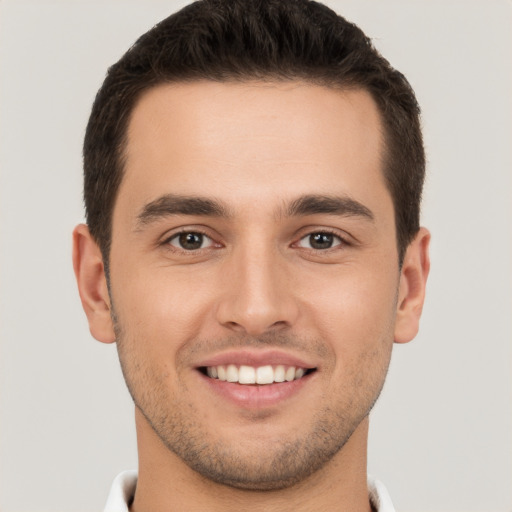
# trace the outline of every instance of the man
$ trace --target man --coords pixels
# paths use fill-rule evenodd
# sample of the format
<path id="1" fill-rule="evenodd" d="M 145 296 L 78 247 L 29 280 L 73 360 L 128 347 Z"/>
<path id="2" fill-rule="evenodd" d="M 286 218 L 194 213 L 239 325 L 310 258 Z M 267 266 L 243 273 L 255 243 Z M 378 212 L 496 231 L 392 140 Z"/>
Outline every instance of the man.
<path id="1" fill-rule="evenodd" d="M 125 380 L 135 404 L 139 459 L 138 473 L 124 473 L 115 481 L 105 510 L 158 511 L 162 510 L 347 511 L 394 510 L 383 485 L 366 475 L 367 417 L 383 386 L 393 343 L 409 342 L 417 332 L 429 267 L 429 232 L 419 226 L 419 209 L 425 166 L 417 103 L 408 82 L 383 59 L 359 29 L 320 4 L 302 0 L 209 0 L 190 5 L 150 30 L 111 68 L 95 100 L 84 143 L 86 224 L 74 231 L 74 266 L 82 301 L 93 337 L 105 343 L 116 342 Z"/>

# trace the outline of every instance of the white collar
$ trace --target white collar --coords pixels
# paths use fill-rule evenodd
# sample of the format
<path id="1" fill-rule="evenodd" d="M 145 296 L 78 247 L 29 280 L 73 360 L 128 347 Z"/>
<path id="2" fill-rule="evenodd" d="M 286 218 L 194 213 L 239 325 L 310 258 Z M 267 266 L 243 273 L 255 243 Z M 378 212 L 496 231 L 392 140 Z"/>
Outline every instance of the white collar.
<path id="1" fill-rule="evenodd" d="M 104 512 L 129 512 L 129 507 L 134 497 L 138 473 L 134 470 L 127 471 L 124 471 L 117 475 L 112 484 L 110 491 L 104 510 Z"/>
<path id="2" fill-rule="evenodd" d="M 114 480 L 103 512 L 129 512 L 129 505 L 133 499 L 137 482 L 137 471 L 125 471 L 119 474 Z M 371 503 L 377 512 L 395 512 L 394 508 L 389 495 L 385 487 L 380 481 L 368 475 L 368 490 Z"/>

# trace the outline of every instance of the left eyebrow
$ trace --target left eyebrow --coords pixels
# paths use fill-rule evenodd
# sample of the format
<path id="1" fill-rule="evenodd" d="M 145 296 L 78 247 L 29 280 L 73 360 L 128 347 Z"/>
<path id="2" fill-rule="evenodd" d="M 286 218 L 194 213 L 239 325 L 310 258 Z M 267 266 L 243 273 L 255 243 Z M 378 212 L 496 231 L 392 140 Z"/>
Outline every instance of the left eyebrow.
<path id="1" fill-rule="evenodd" d="M 145 205 L 137 216 L 137 225 L 140 227 L 163 218 L 174 215 L 202 216 L 215 217 L 229 217 L 230 215 L 226 206 L 219 201 L 212 199 L 199 196 L 189 196 L 170 194 L 166 194 Z"/>
<path id="2" fill-rule="evenodd" d="M 351 216 L 362 217 L 372 221 L 374 220 L 374 216 L 371 210 L 359 202 L 349 197 L 343 196 L 319 195 L 304 195 L 291 202 L 285 210 L 285 215 L 290 217 L 295 216 L 303 216 L 319 214 L 326 214 L 344 216 Z"/>

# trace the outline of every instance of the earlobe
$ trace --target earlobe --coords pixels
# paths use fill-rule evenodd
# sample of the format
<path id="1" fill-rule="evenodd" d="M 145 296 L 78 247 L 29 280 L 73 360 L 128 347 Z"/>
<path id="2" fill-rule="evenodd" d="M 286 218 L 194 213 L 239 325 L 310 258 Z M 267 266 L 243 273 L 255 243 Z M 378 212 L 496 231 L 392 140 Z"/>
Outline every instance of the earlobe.
<path id="1" fill-rule="evenodd" d="M 111 308 L 101 251 L 89 231 L 88 227 L 84 224 L 79 224 L 73 232 L 73 265 L 82 305 L 87 317 L 91 334 L 99 341 L 106 343 L 111 343 L 115 341 L 115 337 L 111 315 Z"/>
<path id="2" fill-rule="evenodd" d="M 430 267 L 429 250 L 430 234 L 428 230 L 424 228 L 420 228 L 415 238 L 407 248 L 402 267 L 401 272 L 397 306 L 397 313 L 395 327 L 395 343 L 405 343 L 411 341 L 417 334 L 419 327 L 419 322 L 424 302 L 427 277 L 428 277 Z"/>

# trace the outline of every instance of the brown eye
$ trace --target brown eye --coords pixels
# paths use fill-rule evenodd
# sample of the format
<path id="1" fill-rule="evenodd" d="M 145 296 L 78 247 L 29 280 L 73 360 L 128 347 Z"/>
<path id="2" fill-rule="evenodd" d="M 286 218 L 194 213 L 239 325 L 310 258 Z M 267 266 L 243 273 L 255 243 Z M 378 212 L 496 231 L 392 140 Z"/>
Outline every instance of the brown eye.
<path id="1" fill-rule="evenodd" d="M 199 250 L 212 245 L 212 240 L 207 236 L 197 232 L 184 232 L 176 235 L 170 239 L 169 243 L 173 246 L 183 250 L 190 251 Z"/>
<path id="2" fill-rule="evenodd" d="M 299 245 L 301 247 L 317 250 L 322 250 L 329 249 L 336 246 L 340 245 L 342 241 L 339 237 L 331 233 L 327 232 L 316 232 L 308 235 L 300 240 Z"/>

